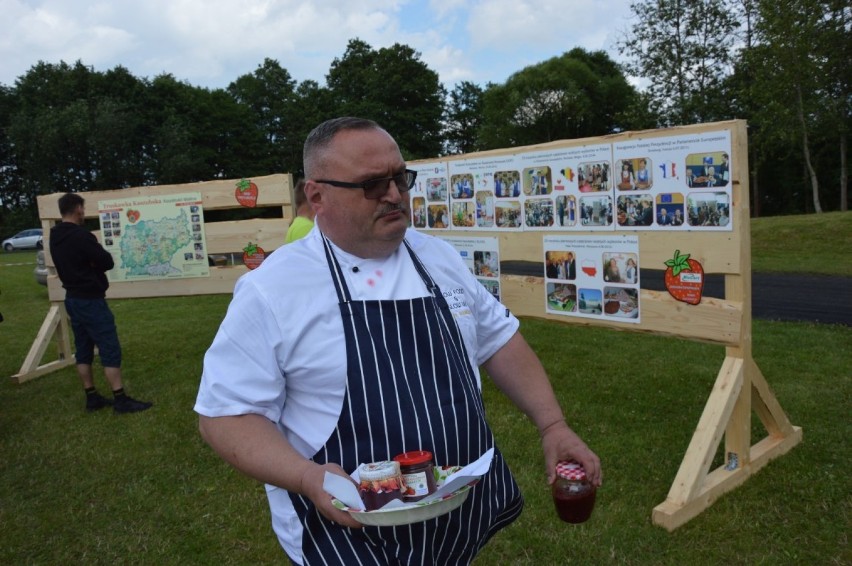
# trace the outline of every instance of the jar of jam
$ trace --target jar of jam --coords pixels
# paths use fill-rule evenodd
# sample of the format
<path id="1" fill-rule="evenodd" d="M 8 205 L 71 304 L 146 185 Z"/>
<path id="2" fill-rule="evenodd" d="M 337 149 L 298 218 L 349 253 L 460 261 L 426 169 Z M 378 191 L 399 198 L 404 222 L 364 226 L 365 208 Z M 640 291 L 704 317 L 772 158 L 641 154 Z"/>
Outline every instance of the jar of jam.
<path id="1" fill-rule="evenodd" d="M 583 467 L 575 461 L 564 461 L 558 463 L 556 470 L 556 479 L 552 486 L 552 495 L 559 518 L 568 523 L 582 523 L 590 518 L 596 501 L 596 487 L 588 481 Z"/>
<path id="2" fill-rule="evenodd" d="M 359 493 L 367 511 L 371 511 L 382 508 L 391 501 L 397 499 L 401 500 L 405 486 L 400 471 L 400 466 L 397 462 L 389 461 L 380 461 L 359 466 Z"/>
<path id="3" fill-rule="evenodd" d="M 405 502 L 414 502 L 420 500 L 436 491 L 436 483 L 434 471 L 434 465 L 432 453 L 427 451 L 410 451 L 395 456 L 394 461 L 399 463 L 406 489 L 403 496 Z"/>

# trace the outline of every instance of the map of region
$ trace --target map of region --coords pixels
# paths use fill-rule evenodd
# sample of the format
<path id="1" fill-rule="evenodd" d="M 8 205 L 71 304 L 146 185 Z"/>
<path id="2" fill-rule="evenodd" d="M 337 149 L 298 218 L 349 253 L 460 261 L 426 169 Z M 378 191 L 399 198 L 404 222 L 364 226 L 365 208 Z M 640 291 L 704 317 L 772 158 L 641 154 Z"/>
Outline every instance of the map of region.
<path id="1" fill-rule="evenodd" d="M 192 243 L 192 235 L 188 216 L 185 210 L 181 210 L 178 217 L 147 221 L 143 220 L 127 227 L 120 243 L 120 258 L 122 263 L 119 268 L 126 270 L 126 276 L 145 276 L 164 277 L 181 272 L 171 264 L 176 253 Z"/>
<path id="2" fill-rule="evenodd" d="M 202 200 L 199 193 L 145 197 L 99 201 L 98 206 L 104 247 L 113 255 L 115 267 L 107 273 L 110 281 L 129 281 L 210 276 L 209 272 L 203 226 Z"/>

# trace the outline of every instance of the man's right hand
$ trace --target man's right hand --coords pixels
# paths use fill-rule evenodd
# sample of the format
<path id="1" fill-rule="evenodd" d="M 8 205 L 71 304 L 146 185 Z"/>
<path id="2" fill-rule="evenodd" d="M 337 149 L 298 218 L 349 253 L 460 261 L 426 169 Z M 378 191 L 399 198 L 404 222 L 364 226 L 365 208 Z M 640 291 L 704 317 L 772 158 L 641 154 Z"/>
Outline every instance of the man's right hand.
<path id="1" fill-rule="evenodd" d="M 336 508 L 332 502 L 332 496 L 323 489 L 324 476 L 326 472 L 338 475 L 352 481 L 351 476 L 337 464 L 330 463 L 323 465 L 316 464 L 307 468 L 301 477 L 301 492 L 313 502 L 320 514 L 333 523 L 346 527 L 355 528 L 361 528 L 362 524 L 356 520 L 347 512 Z"/>

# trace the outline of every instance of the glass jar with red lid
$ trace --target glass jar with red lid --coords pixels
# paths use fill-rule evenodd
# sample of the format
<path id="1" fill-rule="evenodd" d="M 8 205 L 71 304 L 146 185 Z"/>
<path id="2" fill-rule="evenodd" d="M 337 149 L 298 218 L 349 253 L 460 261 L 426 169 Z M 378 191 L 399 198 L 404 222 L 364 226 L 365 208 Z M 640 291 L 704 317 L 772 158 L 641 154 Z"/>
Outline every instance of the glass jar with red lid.
<path id="1" fill-rule="evenodd" d="M 575 524 L 584 522 L 590 518 L 596 501 L 596 487 L 588 481 L 585 471 L 581 465 L 575 461 L 563 461 L 558 463 L 556 470 L 556 479 L 552 486 L 552 495 L 559 518 L 566 522 Z"/>
<path id="2" fill-rule="evenodd" d="M 394 457 L 394 461 L 399 463 L 401 472 L 406 488 L 402 499 L 407 502 L 414 502 L 420 500 L 436 491 L 436 483 L 434 471 L 434 463 L 432 453 L 428 451 L 419 450 L 402 453 Z"/>

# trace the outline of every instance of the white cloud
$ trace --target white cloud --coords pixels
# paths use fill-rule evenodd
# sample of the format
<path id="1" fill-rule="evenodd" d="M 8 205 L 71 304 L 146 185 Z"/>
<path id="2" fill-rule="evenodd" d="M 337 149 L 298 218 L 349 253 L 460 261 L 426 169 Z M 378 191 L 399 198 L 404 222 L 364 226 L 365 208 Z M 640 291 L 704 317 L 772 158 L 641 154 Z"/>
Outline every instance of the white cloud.
<path id="1" fill-rule="evenodd" d="M 511 73 L 580 45 L 588 49 L 608 48 L 607 42 L 629 0 L 580 0 L 569 2 L 554 0 L 479 0 L 472 4 L 467 0 L 333 0 L 319 2 L 300 0 L 103 0 L 0 0 L 0 10 L 7 25 L 0 40 L 0 84 L 11 85 L 41 59 L 49 63 L 82 61 L 102 72 L 121 64 L 139 78 L 168 73 L 197 86 L 224 87 L 239 76 L 253 71 L 267 57 L 277 60 L 298 81 L 312 79 L 322 83 L 333 59 L 342 56 L 349 40 L 358 37 L 376 48 L 402 43 L 413 47 L 448 86 L 460 80 L 503 82 Z"/>

